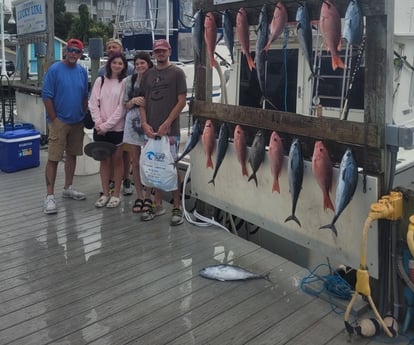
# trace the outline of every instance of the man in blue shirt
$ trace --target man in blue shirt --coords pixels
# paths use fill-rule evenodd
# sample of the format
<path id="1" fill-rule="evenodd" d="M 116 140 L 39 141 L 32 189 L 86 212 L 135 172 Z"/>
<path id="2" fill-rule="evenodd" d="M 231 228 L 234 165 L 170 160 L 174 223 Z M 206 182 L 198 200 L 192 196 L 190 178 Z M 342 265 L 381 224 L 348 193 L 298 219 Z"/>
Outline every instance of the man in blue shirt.
<path id="1" fill-rule="evenodd" d="M 64 59 L 51 65 L 45 75 L 42 92 L 42 98 L 46 109 L 48 125 L 48 159 L 45 171 L 47 193 L 43 209 L 45 214 L 52 214 L 57 212 L 57 207 L 54 195 L 54 188 L 57 172 L 58 162 L 62 160 L 65 152 L 65 183 L 62 197 L 78 200 L 86 199 L 85 194 L 75 190 L 72 185 L 76 164 L 76 156 L 82 155 L 84 130 L 83 121 L 88 104 L 88 78 L 87 71 L 77 63 L 84 49 L 83 43 L 77 39 L 70 39 L 67 43 Z"/>

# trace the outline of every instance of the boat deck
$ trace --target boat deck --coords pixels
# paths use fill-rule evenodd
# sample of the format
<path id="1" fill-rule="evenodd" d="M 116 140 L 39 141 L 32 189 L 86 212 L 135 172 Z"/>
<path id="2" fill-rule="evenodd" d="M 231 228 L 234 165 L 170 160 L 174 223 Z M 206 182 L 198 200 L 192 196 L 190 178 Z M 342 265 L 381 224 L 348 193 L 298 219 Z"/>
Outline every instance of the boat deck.
<path id="1" fill-rule="evenodd" d="M 75 186 L 88 194 L 86 201 L 63 200 L 60 195 L 63 185 L 63 164 L 59 165 L 56 187 L 59 212 L 55 215 L 45 215 L 42 211 L 42 201 L 45 192 L 44 179 L 44 167 L 46 152 L 41 150 L 41 167 L 10 173 L 0 172 L 0 214 L 1 218 L 0 243 L 0 344 L 100 344 L 178 344 L 255 344 L 348 344 L 349 340 L 344 331 L 343 315 L 335 313 L 325 300 L 304 293 L 300 288 L 301 279 L 309 274 L 307 270 L 235 235 L 215 227 L 199 228 L 187 223 L 174 228 L 170 228 L 168 215 L 144 223 L 130 210 L 135 196 L 123 197 L 121 207 L 114 209 L 95 209 L 94 203 L 100 189 L 99 175 L 75 177 Z M 233 263 L 259 273 L 270 273 L 271 282 L 263 279 L 238 282 L 222 282 L 205 279 L 199 276 L 199 270 L 203 267 L 223 262 Z M 371 339 L 353 338 L 353 344 L 408 344 L 408 338 L 401 336 L 395 341 L 381 336 Z"/>

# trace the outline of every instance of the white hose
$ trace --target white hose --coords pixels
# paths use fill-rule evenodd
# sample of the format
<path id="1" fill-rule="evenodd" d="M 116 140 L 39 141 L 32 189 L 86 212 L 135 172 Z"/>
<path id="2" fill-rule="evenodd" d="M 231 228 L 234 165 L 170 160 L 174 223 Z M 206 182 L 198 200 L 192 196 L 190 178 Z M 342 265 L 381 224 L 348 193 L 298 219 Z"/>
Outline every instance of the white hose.
<path id="1" fill-rule="evenodd" d="M 185 188 L 187 184 L 189 176 L 191 172 L 191 165 L 189 165 L 186 171 L 186 172 L 183 183 L 182 198 L 182 207 L 184 216 L 187 221 L 191 224 L 201 227 L 205 227 L 213 225 L 217 226 L 226 231 L 230 232 L 227 228 L 218 222 L 214 220 L 214 217 L 210 218 L 200 215 L 196 210 L 193 212 L 193 216 L 200 221 L 194 220 L 189 212 L 186 210 L 185 205 Z"/>

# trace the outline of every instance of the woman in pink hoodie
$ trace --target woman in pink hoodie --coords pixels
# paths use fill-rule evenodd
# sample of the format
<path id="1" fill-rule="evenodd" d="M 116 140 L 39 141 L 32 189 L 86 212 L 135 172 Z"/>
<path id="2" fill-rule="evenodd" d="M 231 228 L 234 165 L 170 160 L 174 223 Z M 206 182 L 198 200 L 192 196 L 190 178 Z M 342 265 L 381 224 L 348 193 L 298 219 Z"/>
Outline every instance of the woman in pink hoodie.
<path id="1" fill-rule="evenodd" d="M 94 205 L 99 208 L 104 207 L 113 208 L 118 206 L 120 202 L 120 191 L 123 173 L 122 149 L 125 111 L 124 107 L 123 98 L 125 79 L 127 72 L 127 61 L 122 53 L 113 53 L 107 61 L 105 68 L 105 77 L 97 78 L 94 84 L 89 101 L 89 107 L 93 119 L 95 123 L 93 137 L 96 142 L 100 141 L 109 142 L 117 146 L 116 150 L 112 156 L 100 162 L 100 173 L 103 193 Z M 113 193 L 110 196 L 109 185 L 109 180 L 111 172 L 111 167 L 113 165 L 115 186 Z"/>

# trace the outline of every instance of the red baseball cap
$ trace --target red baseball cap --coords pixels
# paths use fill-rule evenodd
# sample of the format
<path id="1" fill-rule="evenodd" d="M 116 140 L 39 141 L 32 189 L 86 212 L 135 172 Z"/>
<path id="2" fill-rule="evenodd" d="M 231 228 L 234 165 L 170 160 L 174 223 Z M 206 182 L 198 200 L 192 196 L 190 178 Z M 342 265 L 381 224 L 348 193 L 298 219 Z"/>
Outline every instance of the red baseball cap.
<path id="1" fill-rule="evenodd" d="M 153 51 L 158 50 L 167 50 L 171 49 L 171 47 L 168 41 L 164 39 L 157 39 L 159 40 L 154 40 L 153 45 Z"/>
<path id="2" fill-rule="evenodd" d="M 68 41 L 67 42 L 67 47 L 72 47 L 77 48 L 81 50 L 85 49 L 84 48 L 84 46 L 82 42 L 83 41 L 81 41 L 77 39 L 73 38 Z"/>

